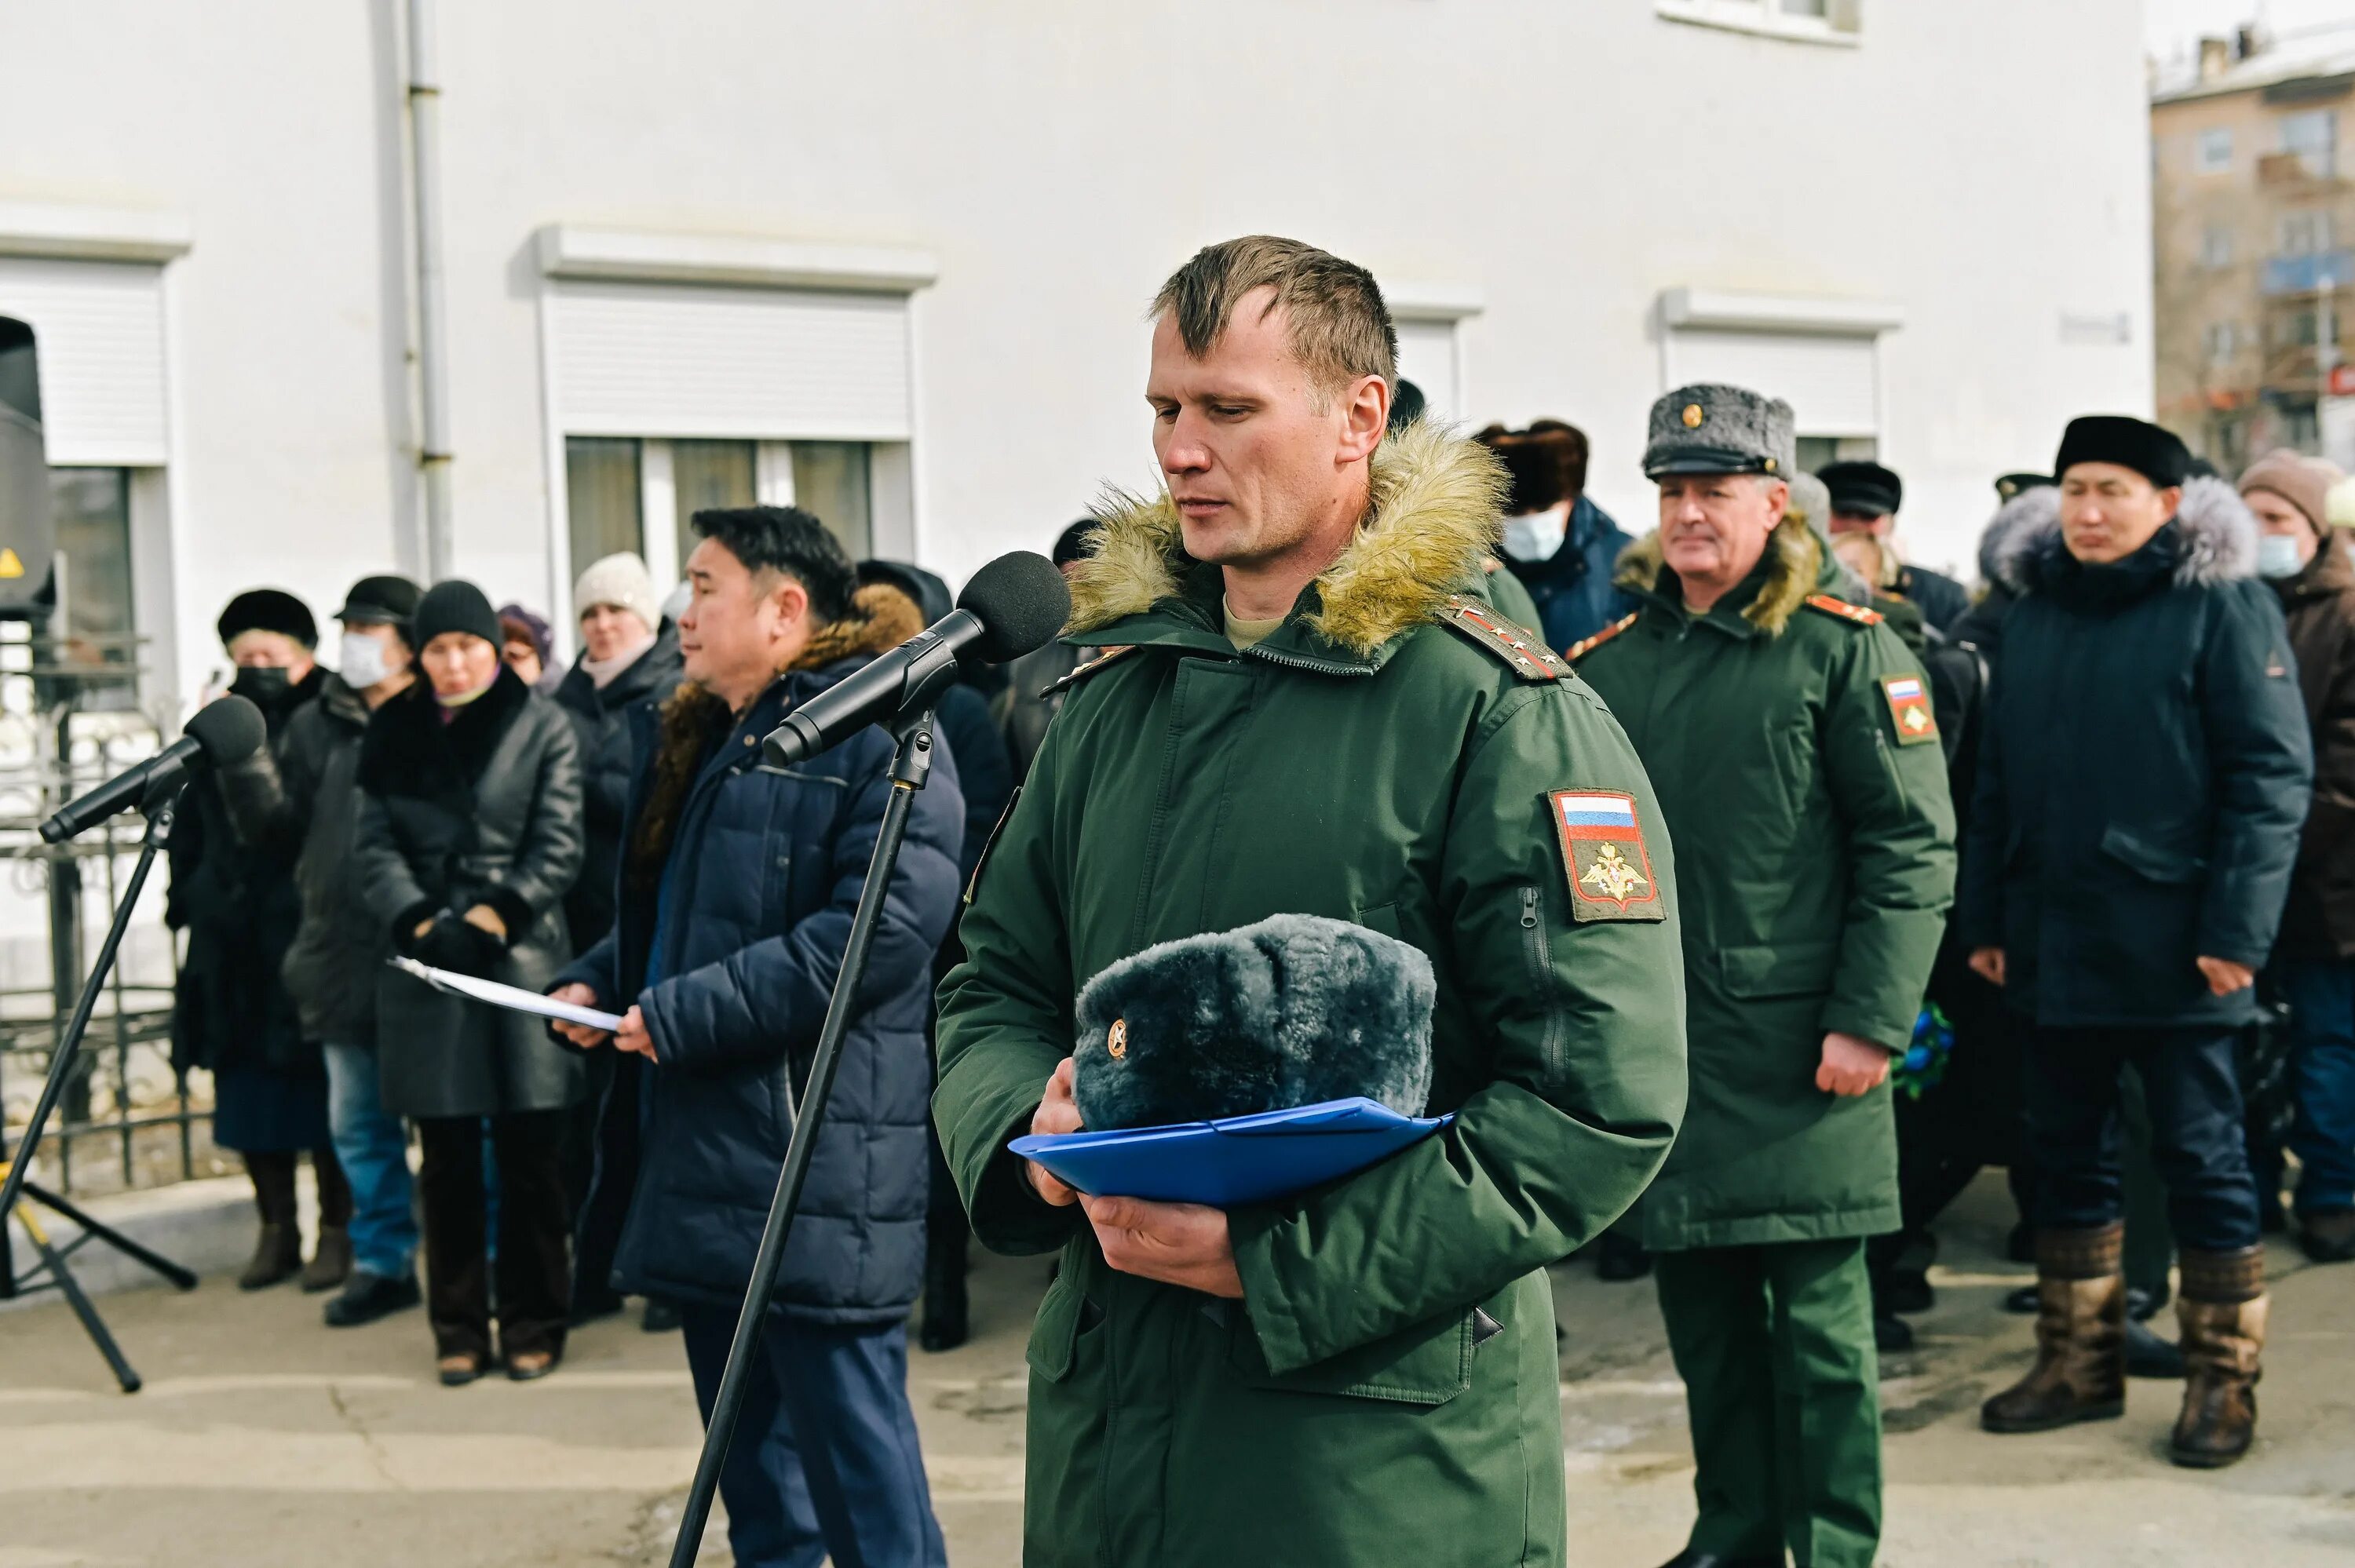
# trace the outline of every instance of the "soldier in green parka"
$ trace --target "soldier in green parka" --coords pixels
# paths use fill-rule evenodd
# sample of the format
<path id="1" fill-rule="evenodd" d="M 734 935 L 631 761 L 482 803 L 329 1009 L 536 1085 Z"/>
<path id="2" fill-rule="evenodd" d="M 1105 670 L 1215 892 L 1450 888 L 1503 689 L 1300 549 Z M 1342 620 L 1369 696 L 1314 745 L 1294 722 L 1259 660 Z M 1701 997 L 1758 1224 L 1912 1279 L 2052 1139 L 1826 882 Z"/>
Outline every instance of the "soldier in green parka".
<path id="1" fill-rule="evenodd" d="M 1092 557 L 1076 570 L 1071 641 L 1112 650 L 1075 673 L 1026 787 L 977 870 L 961 931 L 969 957 L 942 986 L 935 1120 L 979 1238 L 1002 1252 L 1061 1254 L 1029 1343 L 1025 1561 L 1035 1567 L 1563 1563 L 1566 1531 L 1558 1367 L 1545 1266 L 1600 1233 L 1631 1204 L 1666 1157 L 1684 1106 L 1683 991 L 1670 846 L 1650 784 L 1618 724 L 1541 639 L 1451 588 L 1474 585 L 1497 536 L 1500 474 L 1485 450 L 1422 423 L 1384 438 L 1396 340 L 1376 284 L 1363 270 L 1296 242 L 1258 237 L 1208 248 L 1172 278 L 1157 302 L 1148 397 L 1166 496 L 1108 503 Z M 1070 1090 L 1074 997 L 1093 975 L 1155 943 L 1240 927 L 1285 911 L 1348 919 L 1420 948 L 1436 970 L 1432 1106 L 1455 1121 L 1379 1166 L 1277 1202 L 1222 1209 L 1079 1196 L 1006 1149 L 1012 1137 L 1078 1127 Z"/>
<path id="2" fill-rule="evenodd" d="M 1670 393 L 1654 408 L 1645 471 L 1660 484 L 1660 529 L 1624 557 L 1621 578 L 1641 608 L 1570 652 L 1637 747 L 1678 844 L 1689 1012 L 1690 1107 L 1674 1151 L 1641 1206 L 1673 1353 L 1688 1391 L 1700 1517 L 1673 1568 L 1742 1568 L 1784 1563 L 1846 1568 L 1872 1562 L 1881 1527 L 1876 1354 L 1863 1239 L 1900 1224 L 1888 1065 L 1908 1045 L 1953 889 L 1954 819 L 1936 725 L 1922 672 L 1880 615 L 1825 592 L 1835 577 L 1820 541 L 1786 506 L 1795 443 L 1789 405 L 1731 387 L 1693 386 Z"/>

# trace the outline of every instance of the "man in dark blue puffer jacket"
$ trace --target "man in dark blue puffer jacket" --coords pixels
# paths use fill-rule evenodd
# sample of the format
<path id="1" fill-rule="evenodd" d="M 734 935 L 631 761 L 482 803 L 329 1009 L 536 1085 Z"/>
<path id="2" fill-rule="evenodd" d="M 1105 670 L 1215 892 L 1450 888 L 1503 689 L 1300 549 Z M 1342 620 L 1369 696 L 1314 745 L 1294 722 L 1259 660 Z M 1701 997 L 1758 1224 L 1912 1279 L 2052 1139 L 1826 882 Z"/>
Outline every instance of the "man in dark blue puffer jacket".
<path id="1" fill-rule="evenodd" d="M 874 727 L 790 771 L 761 767 L 759 744 L 787 712 L 921 629 L 903 595 L 858 589 L 852 565 L 815 517 L 794 508 L 756 507 L 697 513 L 691 604 L 678 620 L 687 683 L 659 708 L 642 706 L 614 928 L 561 976 L 555 995 L 625 1014 L 616 1033 L 559 1026 L 578 1045 L 634 1053 L 648 1061 L 642 1105 L 608 1104 L 606 1119 L 634 1115 L 642 1129 L 641 1162 L 614 1267 L 615 1287 L 679 1301 L 697 1395 L 708 1418 L 888 795 L 891 738 Z M 964 809 L 953 758 L 938 747 L 928 787 L 917 796 L 774 1298 L 721 1488 L 739 1564 L 944 1563 L 905 1386 L 905 1319 L 919 1289 L 927 1194 L 927 996 L 932 956 L 954 915 Z"/>

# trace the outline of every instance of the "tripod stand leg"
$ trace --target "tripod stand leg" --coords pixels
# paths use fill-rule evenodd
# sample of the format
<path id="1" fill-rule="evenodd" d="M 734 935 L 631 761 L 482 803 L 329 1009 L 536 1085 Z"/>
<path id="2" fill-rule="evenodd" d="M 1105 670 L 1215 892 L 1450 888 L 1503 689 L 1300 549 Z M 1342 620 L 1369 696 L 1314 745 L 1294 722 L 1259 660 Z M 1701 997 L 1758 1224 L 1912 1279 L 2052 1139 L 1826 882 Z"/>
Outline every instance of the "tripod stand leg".
<path id="1" fill-rule="evenodd" d="M 19 1203 L 15 1214 L 61 1294 L 112 1372 L 123 1393 L 137 1393 L 143 1385 L 140 1376 L 128 1363 L 105 1324 L 57 1248 L 52 1245 L 28 1203 Z"/>
<path id="2" fill-rule="evenodd" d="M 24 1190 L 27 1196 L 80 1226 L 89 1235 L 109 1245 L 164 1277 L 182 1292 L 195 1289 L 199 1282 L 196 1274 L 103 1223 L 100 1222 L 67 1200 L 35 1182 L 27 1181 Z"/>

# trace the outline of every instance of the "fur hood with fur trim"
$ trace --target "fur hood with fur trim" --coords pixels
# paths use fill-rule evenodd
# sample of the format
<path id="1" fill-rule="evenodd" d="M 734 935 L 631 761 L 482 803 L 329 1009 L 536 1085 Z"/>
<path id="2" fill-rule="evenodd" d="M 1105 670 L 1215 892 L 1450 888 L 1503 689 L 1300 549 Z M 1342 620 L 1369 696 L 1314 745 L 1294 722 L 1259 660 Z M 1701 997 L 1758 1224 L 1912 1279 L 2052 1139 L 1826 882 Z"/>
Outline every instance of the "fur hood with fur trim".
<path id="1" fill-rule="evenodd" d="M 1818 535 L 1801 514 L 1791 512 L 1778 524 L 1769 540 L 1769 573 L 1756 596 L 1742 611 L 1742 619 L 1768 637 L 1779 636 L 1807 597 L 1825 590 L 1823 580 L 1826 554 Z M 1621 587 L 1644 595 L 1657 595 L 1664 562 L 1657 531 L 1646 535 L 1622 554 L 1614 580 Z"/>
<path id="2" fill-rule="evenodd" d="M 2215 478 L 2195 478 L 2185 484 L 2175 519 L 2184 546 L 2172 576 L 2177 586 L 2204 586 L 2255 577 L 2258 529 L 2254 516 L 2232 487 Z M 2023 493 L 1998 513 L 1982 546 L 1982 568 L 1987 577 L 2019 593 L 2033 592 L 2050 579 L 2050 570 L 2066 552 L 2061 524 L 2058 492 L 2046 487 Z M 2051 499 L 2033 511 L 2020 510 L 2031 499 L 2050 493 Z"/>
<path id="3" fill-rule="evenodd" d="M 628 847 L 629 885 L 643 891 L 655 886 L 683 807 L 711 743 L 732 728 L 736 716 L 726 702 L 698 683 L 687 681 L 660 707 L 659 741 L 649 780 L 646 801 Z M 798 672 L 815 671 L 853 656 L 877 656 L 924 630 L 923 613 L 910 594 L 892 583 L 873 582 L 856 590 L 851 613 L 822 627 L 778 675 L 779 681 Z"/>
<path id="4" fill-rule="evenodd" d="M 1372 461 L 1370 503 L 1356 536 L 1315 582 L 1319 606 L 1305 619 L 1311 630 L 1363 658 L 1437 613 L 1452 593 L 1476 579 L 1499 539 L 1499 517 L 1508 482 L 1501 462 L 1484 447 L 1421 420 L 1384 438 Z M 1095 508 L 1102 522 L 1092 552 L 1070 573 L 1073 609 L 1067 634 L 1092 632 L 1181 594 L 1184 575 L 1195 564 L 1184 550 L 1180 519 L 1167 493 L 1148 497 L 1113 491 Z"/>

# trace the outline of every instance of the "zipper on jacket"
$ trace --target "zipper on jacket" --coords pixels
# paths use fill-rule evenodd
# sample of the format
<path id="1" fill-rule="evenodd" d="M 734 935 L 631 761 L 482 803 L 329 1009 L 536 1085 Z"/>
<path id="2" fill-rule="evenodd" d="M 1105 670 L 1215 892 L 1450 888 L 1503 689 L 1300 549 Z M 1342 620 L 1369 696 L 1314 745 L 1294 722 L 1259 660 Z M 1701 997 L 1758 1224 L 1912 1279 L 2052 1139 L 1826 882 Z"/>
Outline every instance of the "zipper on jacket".
<path id="1" fill-rule="evenodd" d="M 1542 1009 L 1544 1021 L 1541 1035 L 1542 1049 L 1549 1076 L 1558 1076 L 1561 1069 L 1561 1011 L 1555 1003 L 1555 987 L 1549 944 L 1542 916 L 1541 890 L 1532 884 L 1520 890 L 1520 918 L 1530 983 Z"/>
<path id="2" fill-rule="evenodd" d="M 1269 651 L 1262 644 L 1256 644 L 1243 652 L 1245 657 L 1255 657 L 1281 666 L 1332 675 L 1366 676 L 1375 673 L 1374 668 L 1367 665 L 1340 663 Z"/>
<path id="3" fill-rule="evenodd" d="M 1887 736 L 1876 723 L 1873 732 L 1876 750 L 1885 776 L 1900 801 L 1910 805 L 1910 792 L 1906 788 L 1902 772 L 1898 767 Z"/>

